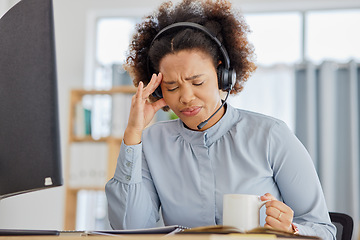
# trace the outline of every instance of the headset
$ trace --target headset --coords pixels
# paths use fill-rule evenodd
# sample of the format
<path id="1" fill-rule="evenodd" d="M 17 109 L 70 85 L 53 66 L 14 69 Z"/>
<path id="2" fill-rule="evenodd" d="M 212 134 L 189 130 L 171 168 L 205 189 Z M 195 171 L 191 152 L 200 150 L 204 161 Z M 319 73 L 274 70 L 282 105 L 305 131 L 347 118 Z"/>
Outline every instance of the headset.
<path id="1" fill-rule="evenodd" d="M 230 92 L 236 81 L 236 71 L 230 67 L 230 59 L 228 54 L 225 48 L 222 44 L 210 30 L 203 26 L 199 24 L 191 22 L 179 22 L 170 25 L 164 28 L 155 36 L 150 45 L 150 49 L 155 41 L 157 39 L 161 36 L 166 32 L 173 29 L 178 28 L 193 28 L 199 30 L 204 33 L 214 41 L 218 46 L 223 56 L 224 63 L 220 64 L 217 68 L 218 84 L 219 89 L 221 90 Z M 161 98 L 163 97 L 162 92 L 160 86 L 152 94 L 154 97 Z M 148 54 L 147 61 L 147 70 L 150 77 L 152 74 L 150 70 L 150 60 Z"/>

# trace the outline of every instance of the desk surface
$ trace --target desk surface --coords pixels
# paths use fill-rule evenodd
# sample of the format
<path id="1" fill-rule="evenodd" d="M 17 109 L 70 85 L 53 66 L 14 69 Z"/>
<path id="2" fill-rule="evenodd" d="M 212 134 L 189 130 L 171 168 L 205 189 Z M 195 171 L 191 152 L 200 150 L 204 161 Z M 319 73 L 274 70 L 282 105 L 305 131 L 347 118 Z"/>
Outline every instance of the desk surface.
<path id="1" fill-rule="evenodd" d="M 256 234 L 251 235 L 245 234 L 182 234 L 170 235 L 144 234 L 139 235 L 131 234 L 122 234 L 117 236 L 123 240 L 160 240 L 197 240 L 263 240 L 276 239 L 275 235 L 260 236 Z M 99 240 L 115 238 L 112 236 L 97 235 L 91 236 L 82 236 L 64 235 L 62 236 L 0 236 L 0 240 L 6 240 L 4 239 L 15 240 L 33 240 L 37 239 L 44 240 L 48 239 L 51 240 L 82 240 L 86 239 L 93 240 Z M 284 240 L 292 240 L 296 239 L 300 240 L 304 239 L 311 240 L 310 238 L 295 237 L 297 238 L 278 238 Z"/>
<path id="2" fill-rule="evenodd" d="M 168 240 L 186 240 L 190 239 L 199 240 L 215 240 L 219 239 L 219 240 L 223 239 L 225 240 L 230 238 L 217 238 L 211 237 L 215 235 L 205 235 L 201 234 L 191 235 L 190 234 L 165 236 L 164 235 L 146 234 L 139 235 L 129 234 L 125 235 L 121 234 L 123 235 L 119 235 L 119 238 L 123 240 L 151 240 L 167 239 Z M 15 240 L 25 240 L 23 239 L 32 240 L 38 239 L 43 240 L 47 239 L 52 240 L 82 240 L 86 239 L 97 240 L 110 239 L 115 237 L 111 236 L 72 236 L 67 236 L 0 236 L 0 240 L 6 240 L 4 239 Z"/>

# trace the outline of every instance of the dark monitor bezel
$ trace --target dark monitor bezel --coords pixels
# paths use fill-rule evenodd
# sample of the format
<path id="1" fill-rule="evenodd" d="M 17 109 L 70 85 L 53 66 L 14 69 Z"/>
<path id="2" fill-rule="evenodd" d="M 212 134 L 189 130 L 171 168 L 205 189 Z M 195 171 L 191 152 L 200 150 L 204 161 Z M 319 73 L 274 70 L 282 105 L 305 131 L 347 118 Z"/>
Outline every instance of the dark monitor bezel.
<path id="1" fill-rule="evenodd" d="M 52 0 L 22 0 L 1 17 L 0 22 L 0 199 L 24 193 L 63 185 L 60 141 L 58 103 L 54 24 L 53 7 Z"/>

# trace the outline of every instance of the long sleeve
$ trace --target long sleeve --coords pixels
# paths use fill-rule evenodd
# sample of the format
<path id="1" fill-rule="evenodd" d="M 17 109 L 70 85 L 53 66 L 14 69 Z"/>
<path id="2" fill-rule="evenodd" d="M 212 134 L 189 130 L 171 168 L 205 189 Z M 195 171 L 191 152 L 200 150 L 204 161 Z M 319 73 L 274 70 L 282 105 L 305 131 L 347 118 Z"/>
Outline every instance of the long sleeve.
<path id="1" fill-rule="evenodd" d="M 279 122 L 272 127 L 269 142 L 269 161 L 274 173 L 274 179 L 280 191 L 284 203 L 291 207 L 294 212 L 294 222 L 298 227 L 300 234 L 307 235 L 320 236 L 324 239 L 335 239 L 335 229 L 330 220 L 321 186 L 312 161 L 308 153 L 301 143 L 287 127 L 281 122 Z"/>
<path id="2" fill-rule="evenodd" d="M 142 152 L 142 144 L 128 146 L 122 142 L 116 169 L 114 176 L 106 185 L 105 190 L 108 202 L 108 206 L 109 218 L 112 228 L 117 229 L 130 229 L 154 227 L 159 218 L 159 200 L 155 189 L 152 183 L 152 179 L 147 167 L 146 161 L 144 160 Z"/>

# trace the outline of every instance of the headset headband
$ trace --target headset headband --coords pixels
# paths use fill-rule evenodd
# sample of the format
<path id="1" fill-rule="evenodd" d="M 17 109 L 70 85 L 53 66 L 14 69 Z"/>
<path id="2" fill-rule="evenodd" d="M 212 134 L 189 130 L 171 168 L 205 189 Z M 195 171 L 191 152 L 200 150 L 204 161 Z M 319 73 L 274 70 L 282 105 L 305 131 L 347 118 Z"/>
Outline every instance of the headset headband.
<path id="1" fill-rule="evenodd" d="M 218 46 L 224 58 L 224 65 L 225 69 L 229 70 L 230 68 L 230 60 L 227 52 L 225 48 L 215 35 L 211 32 L 205 27 L 199 24 L 191 22 L 179 22 L 170 25 L 164 28 L 160 31 L 157 34 L 152 41 L 150 45 L 150 49 L 156 39 L 162 35 L 165 32 L 171 29 L 175 28 L 179 28 L 188 27 L 197 29 L 202 31 L 203 32 L 213 40 Z M 149 55 L 148 53 L 147 62 L 147 67 L 149 75 L 151 75 L 150 70 L 150 62 Z"/>

